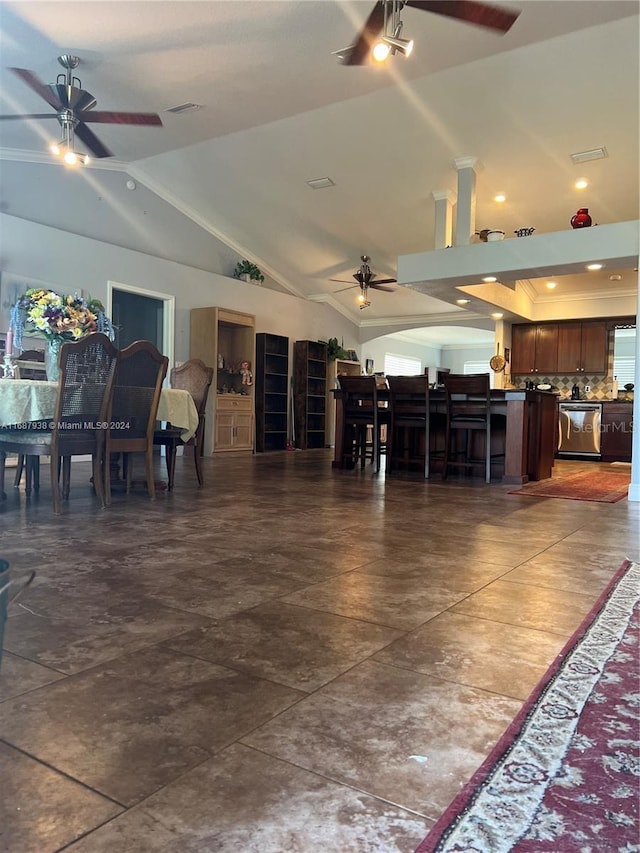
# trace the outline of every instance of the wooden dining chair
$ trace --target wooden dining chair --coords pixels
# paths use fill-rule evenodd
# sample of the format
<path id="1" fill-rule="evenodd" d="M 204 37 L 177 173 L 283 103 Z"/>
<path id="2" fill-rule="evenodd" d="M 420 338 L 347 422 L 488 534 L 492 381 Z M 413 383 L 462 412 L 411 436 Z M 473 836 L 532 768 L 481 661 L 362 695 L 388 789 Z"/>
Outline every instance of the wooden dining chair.
<path id="1" fill-rule="evenodd" d="M 386 449 L 383 432 L 390 425 L 390 411 L 379 399 L 377 379 L 374 375 L 364 376 L 355 376 L 339 375 L 338 379 L 343 396 L 343 446 L 342 465 L 346 467 L 354 467 L 359 461 L 361 469 L 365 467 L 366 459 L 371 459 L 375 474 L 379 472 L 381 455 Z"/>
<path id="2" fill-rule="evenodd" d="M 49 456 L 53 507 L 55 513 L 61 512 L 60 467 L 63 475 L 62 490 L 64 498 L 69 497 L 70 461 L 72 456 L 90 454 L 92 458 L 94 486 L 104 506 L 104 497 L 101 476 L 101 466 L 104 442 L 104 430 L 97 426 L 108 420 L 117 351 L 107 336 L 100 333 L 93 333 L 78 341 L 63 344 L 60 351 L 60 374 L 55 411 L 45 430 L 39 422 L 30 429 L 3 429 L 0 433 L 0 493 L 4 493 L 5 462 L 7 453 L 16 453 L 31 457 Z"/>
<path id="3" fill-rule="evenodd" d="M 129 454 L 144 453 L 147 489 L 151 499 L 155 499 L 155 485 L 153 469 L 153 437 L 162 384 L 165 378 L 168 366 L 168 358 L 160 353 L 151 341 L 140 340 L 119 351 L 116 365 L 109 427 L 106 431 L 104 477 L 106 505 L 111 504 L 111 482 L 112 466 L 108 463 L 113 454 L 123 454 L 123 467 L 126 479 L 127 493 L 131 490 L 132 466 Z"/>
<path id="4" fill-rule="evenodd" d="M 431 419 L 428 375 L 415 375 L 413 376 L 387 376 L 391 420 L 387 445 L 386 470 L 390 473 L 402 467 L 406 470 L 419 466 L 427 479 L 430 474 L 431 436 L 430 423 Z"/>
<path id="5" fill-rule="evenodd" d="M 31 349 L 22 351 L 16 360 L 16 379 L 46 380 L 47 378 L 44 364 L 45 360 L 45 354 L 44 350 Z M 19 487 L 24 472 L 25 476 L 25 491 L 28 497 L 32 490 L 39 491 L 39 456 L 28 457 L 19 453 L 14 480 L 14 487 Z"/>
<path id="6" fill-rule="evenodd" d="M 202 360 L 194 358 L 172 369 L 170 373 L 170 388 L 188 391 L 194 400 L 199 418 L 197 429 L 193 437 L 186 442 L 181 439 L 182 431 L 168 424 L 165 429 L 155 429 L 153 443 L 165 447 L 168 476 L 168 490 L 173 490 L 176 454 L 178 446 L 193 448 L 193 452 L 196 474 L 199 486 L 203 485 L 202 455 L 203 451 L 205 423 L 205 410 L 214 372 L 213 368 L 207 366 Z"/>
<path id="7" fill-rule="evenodd" d="M 491 483 L 491 460 L 505 454 L 491 454 L 491 431 L 492 423 L 489 373 L 480 374 L 448 374 L 444 376 L 444 383 L 446 399 L 446 417 L 445 450 L 442 474 L 442 479 L 446 479 L 450 469 L 455 468 L 468 472 L 478 467 L 484 469 L 485 481 Z M 474 435 L 482 439 L 478 442 L 474 442 Z"/>

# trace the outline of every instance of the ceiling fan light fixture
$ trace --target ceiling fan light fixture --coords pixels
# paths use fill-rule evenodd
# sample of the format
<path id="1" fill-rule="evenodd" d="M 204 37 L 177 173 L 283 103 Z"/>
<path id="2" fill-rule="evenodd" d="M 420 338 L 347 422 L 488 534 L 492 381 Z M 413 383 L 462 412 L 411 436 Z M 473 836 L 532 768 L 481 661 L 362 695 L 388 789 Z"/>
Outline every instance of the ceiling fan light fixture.
<path id="1" fill-rule="evenodd" d="M 409 39 L 405 39 L 397 37 L 385 36 L 382 39 L 382 43 L 388 47 L 387 56 L 389 52 L 393 54 L 399 53 L 407 57 L 412 53 L 414 45 L 414 41 Z"/>

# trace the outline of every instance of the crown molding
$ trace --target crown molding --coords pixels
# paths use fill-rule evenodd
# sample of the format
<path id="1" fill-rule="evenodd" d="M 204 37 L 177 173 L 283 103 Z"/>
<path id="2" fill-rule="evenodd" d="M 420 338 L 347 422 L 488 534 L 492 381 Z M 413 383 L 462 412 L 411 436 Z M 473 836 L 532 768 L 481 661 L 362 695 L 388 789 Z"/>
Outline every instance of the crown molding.
<path id="1" fill-rule="evenodd" d="M 237 254 L 257 264 L 260 268 L 262 273 L 268 276 L 292 294 L 301 298 L 308 298 L 300 289 L 282 276 L 261 259 L 239 244 L 207 220 L 194 208 L 188 205 L 181 199 L 152 177 L 139 165 L 134 163 L 129 165 L 128 171 L 131 176 L 143 184 L 160 198 L 180 212 L 204 230 L 209 233 Z"/>

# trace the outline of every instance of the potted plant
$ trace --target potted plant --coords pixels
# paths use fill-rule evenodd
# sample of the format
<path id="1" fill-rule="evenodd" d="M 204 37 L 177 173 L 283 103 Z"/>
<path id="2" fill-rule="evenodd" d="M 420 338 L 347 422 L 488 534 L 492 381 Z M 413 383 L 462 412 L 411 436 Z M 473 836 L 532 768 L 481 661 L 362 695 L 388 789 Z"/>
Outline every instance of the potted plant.
<path id="1" fill-rule="evenodd" d="M 347 351 L 339 344 L 337 337 L 327 339 L 327 355 L 330 362 L 336 359 L 344 360 L 349 358 Z"/>
<path id="2" fill-rule="evenodd" d="M 234 277 L 240 279 L 247 281 L 247 282 L 253 280 L 261 283 L 264 282 L 264 276 L 257 265 L 245 259 L 237 263 L 234 272 Z"/>

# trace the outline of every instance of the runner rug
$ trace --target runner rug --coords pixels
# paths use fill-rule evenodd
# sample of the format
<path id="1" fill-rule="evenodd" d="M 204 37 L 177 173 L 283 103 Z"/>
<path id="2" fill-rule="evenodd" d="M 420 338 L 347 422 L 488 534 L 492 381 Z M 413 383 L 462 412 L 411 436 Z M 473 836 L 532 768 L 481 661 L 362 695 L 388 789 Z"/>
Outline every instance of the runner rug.
<path id="1" fill-rule="evenodd" d="M 632 853 L 640 850 L 638 799 L 640 772 L 638 658 L 640 617 L 640 563 L 625 561 L 601 598 L 562 651 L 495 748 L 418 847 L 416 853 L 498 853 Z"/>
<path id="2" fill-rule="evenodd" d="M 614 503 L 626 497 L 630 481 L 629 471 L 623 470 L 609 471 L 605 470 L 589 471 L 584 469 L 570 475 L 529 483 L 517 490 L 510 490 L 509 494 L 539 497 L 563 498 L 575 500 Z"/>

